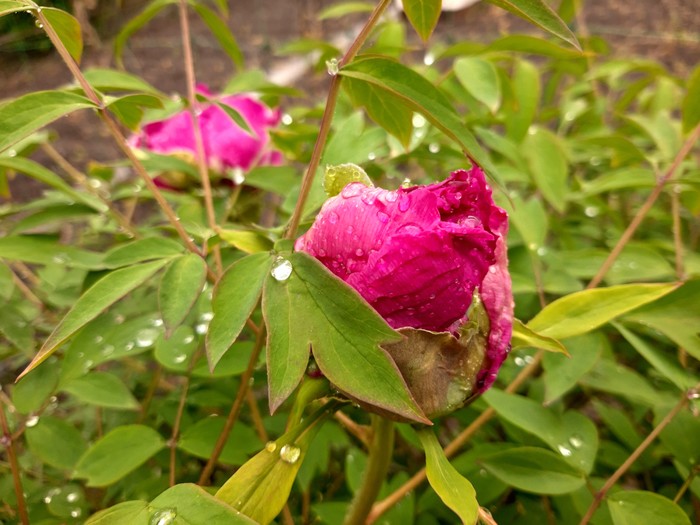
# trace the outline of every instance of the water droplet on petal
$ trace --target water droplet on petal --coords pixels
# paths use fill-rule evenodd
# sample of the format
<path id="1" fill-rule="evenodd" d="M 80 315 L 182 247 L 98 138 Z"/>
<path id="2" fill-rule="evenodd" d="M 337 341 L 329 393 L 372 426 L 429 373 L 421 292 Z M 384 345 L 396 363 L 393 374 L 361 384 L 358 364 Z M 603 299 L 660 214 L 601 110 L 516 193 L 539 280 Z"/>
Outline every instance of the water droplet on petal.
<path id="1" fill-rule="evenodd" d="M 281 448 L 279 453 L 281 458 L 284 462 L 292 464 L 296 463 L 299 459 L 301 455 L 301 449 L 293 445 L 287 444 Z"/>
<path id="2" fill-rule="evenodd" d="M 406 195 L 402 195 L 400 201 L 399 199 L 398 207 L 399 211 L 404 212 L 405 212 L 409 209 L 410 205 L 410 198 Z"/>
<path id="3" fill-rule="evenodd" d="M 177 516 L 177 511 L 173 508 L 164 508 L 157 511 L 152 515 L 148 525 L 171 525 L 175 520 Z"/>
<path id="4" fill-rule="evenodd" d="M 360 248 L 359 248 L 355 251 L 355 255 L 359 257 L 361 257 L 364 253 L 364 251 Z"/>
<path id="5" fill-rule="evenodd" d="M 292 263 L 288 260 L 282 257 L 277 257 L 272 266 L 271 273 L 272 277 L 278 281 L 286 281 L 291 276 L 293 269 Z"/>
<path id="6" fill-rule="evenodd" d="M 384 224 L 385 224 L 388 222 L 389 218 L 389 216 L 385 213 L 381 211 L 378 211 L 377 213 L 377 217 L 380 222 Z"/>
<path id="7" fill-rule="evenodd" d="M 25 426 L 30 428 L 36 426 L 40 419 L 38 415 L 32 415 L 26 420 L 25 425 Z"/>
<path id="8" fill-rule="evenodd" d="M 332 224 L 336 224 L 338 222 L 339 218 L 338 214 L 334 212 L 330 212 L 328 215 L 328 222 Z"/>
<path id="9" fill-rule="evenodd" d="M 275 442 L 274 441 L 270 441 L 266 443 L 265 448 L 268 452 L 272 453 L 276 450 L 277 446 Z"/>

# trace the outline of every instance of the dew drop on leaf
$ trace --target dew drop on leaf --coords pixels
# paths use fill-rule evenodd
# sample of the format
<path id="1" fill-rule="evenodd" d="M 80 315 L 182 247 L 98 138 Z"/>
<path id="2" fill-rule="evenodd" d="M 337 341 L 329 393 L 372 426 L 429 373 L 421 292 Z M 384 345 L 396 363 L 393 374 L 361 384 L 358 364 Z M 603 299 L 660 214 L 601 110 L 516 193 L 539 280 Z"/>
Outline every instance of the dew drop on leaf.
<path id="1" fill-rule="evenodd" d="M 301 454 L 301 449 L 293 445 L 288 444 L 283 446 L 280 450 L 280 457 L 284 462 L 292 464 L 296 463 L 299 459 Z"/>
<path id="2" fill-rule="evenodd" d="M 164 508 L 155 512 L 152 516 L 149 522 L 149 525 L 171 525 L 175 520 L 177 516 L 177 511 L 173 508 Z"/>
<path id="3" fill-rule="evenodd" d="M 276 443 L 274 441 L 270 441 L 266 443 L 265 448 L 267 451 L 271 453 L 275 451 L 277 447 Z"/>
<path id="4" fill-rule="evenodd" d="M 558 445 L 557 449 L 562 456 L 567 457 L 571 456 L 572 455 L 572 451 L 567 446 L 563 445 Z"/>
<path id="5" fill-rule="evenodd" d="M 25 426 L 30 428 L 36 426 L 40 419 L 38 415 L 32 415 L 26 420 L 25 425 Z"/>
<path id="6" fill-rule="evenodd" d="M 271 269 L 271 273 L 272 277 L 278 281 L 286 281 L 291 275 L 293 268 L 291 262 L 286 259 L 282 257 L 277 257 L 273 264 Z"/>

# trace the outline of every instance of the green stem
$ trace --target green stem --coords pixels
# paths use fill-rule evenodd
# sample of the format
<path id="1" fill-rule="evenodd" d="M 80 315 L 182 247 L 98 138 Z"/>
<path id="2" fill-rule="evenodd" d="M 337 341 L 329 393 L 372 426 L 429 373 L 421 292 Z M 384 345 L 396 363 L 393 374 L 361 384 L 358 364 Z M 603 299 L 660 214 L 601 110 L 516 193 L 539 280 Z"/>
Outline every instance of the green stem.
<path id="1" fill-rule="evenodd" d="M 344 525 L 364 525 L 373 505 L 379 494 L 382 484 L 386 477 L 392 456 L 394 441 L 394 426 L 393 422 L 383 417 L 372 414 L 372 421 L 373 435 L 369 450 L 368 462 L 359 491 L 357 492 L 344 521 Z"/>
<path id="2" fill-rule="evenodd" d="M 336 74 L 332 78 L 326 103 L 317 138 L 308 167 L 301 184 L 300 193 L 286 232 L 285 237 L 291 239 L 295 237 L 303 212 L 304 206 L 309 195 L 314 178 L 319 165 L 325 144 L 328 137 L 340 87 L 341 77 Z M 365 25 L 339 63 L 340 68 L 351 62 L 362 46 L 392 0 L 380 0 Z"/>

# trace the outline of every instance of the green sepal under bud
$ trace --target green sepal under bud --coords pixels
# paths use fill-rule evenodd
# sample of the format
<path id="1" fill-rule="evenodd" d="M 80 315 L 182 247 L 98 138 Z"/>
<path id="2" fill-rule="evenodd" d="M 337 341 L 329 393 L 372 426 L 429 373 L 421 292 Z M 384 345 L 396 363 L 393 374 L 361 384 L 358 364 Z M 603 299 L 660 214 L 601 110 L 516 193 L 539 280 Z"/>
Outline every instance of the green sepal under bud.
<path id="1" fill-rule="evenodd" d="M 448 414 L 464 406 L 473 396 L 476 391 L 477 377 L 483 365 L 486 353 L 490 324 L 489 317 L 476 290 L 467 316 L 468 320 L 459 327 L 459 339 L 448 332 L 435 332 L 412 328 L 402 328 L 397 331 L 406 338 L 399 342 L 381 346 L 391 355 L 416 402 L 429 419 Z"/>
<path id="2" fill-rule="evenodd" d="M 334 166 L 330 165 L 326 165 L 323 183 L 324 190 L 329 197 L 333 197 L 339 194 L 346 185 L 353 182 L 359 182 L 369 187 L 374 186 L 366 172 L 358 165 L 351 163 L 347 163 Z"/>

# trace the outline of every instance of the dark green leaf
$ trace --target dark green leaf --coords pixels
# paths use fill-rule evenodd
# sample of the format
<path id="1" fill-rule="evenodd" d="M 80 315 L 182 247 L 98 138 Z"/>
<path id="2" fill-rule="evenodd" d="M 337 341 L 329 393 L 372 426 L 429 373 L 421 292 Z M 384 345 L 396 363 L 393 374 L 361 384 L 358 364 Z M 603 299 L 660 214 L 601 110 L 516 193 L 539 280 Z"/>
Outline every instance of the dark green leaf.
<path id="1" fill-rule="evenodd" d="M 581 49 L 576 37 L 565 23 L 547 3 L 543 0 L 488 0 L 489 2 L 510 12 L 534 24 L 569 43 L 578 49 Z"/>
<path id="2" fill-rule="evenodd" d="M 206 279 L 207 271 L 206 262 L 199 255 L 188 253 L 174 260 L 164 272 L 160 282 L 158 296 L 159 307 L 166 330 L 168 336 L 183 322 L 200 296 Z"/>
<path id="3" fill-rule="evenodd" d="M 426 455 L 426 472 L 429 483 L 444 503 L 457 514 L 464 524 L 476 524 L 479 506 L 474 488 L 469 481 L 460 474 L 449 462 L 437 438 L 431 429 L 423 429 L 417 432 Z"/>
<path id="4" fill-rule="evenodd" d="M 94 371 L 86 375 L 73 379 L 62 386 L 62 390 L 71 394 L 84 403 L 100 406 L 108 408 L 134 410 L 138 408 L 139 404 L 127 387 L 117 376 L 104 372 L 96 372 Z"/>
<path id="5" fill-rule="evenodd" d="M 404 147 L 408 147 L 411 139 L 413 129 L 412 120 L 413 113 L 405 105 L 397 101 L 383 90 L 369 83 L 353 79 L 348 77 L 342 84 L 355 106 L 364 107 L 370 117 L 379 125 L 398 139 Z"/>
<path id="6" fill-rule="evenodd" d="M 144 425 L 125 425 L 112 430 L 90 447 L 80 459 L 75 469 L 74 477 L 87 479 L 87 486 L 106 486 L 120 479 L 141 465 L 165 446 L 165 440 L 154 430 Z"/>
<path id="7" fill-rule="evenodd" d="M 511 90 L 513 94 L 512 106 L 506 114 L 506 130 L 509 137 L 516 142 L 521 142 L 526 136 L 539 108 L 541 89 L 540 73 L 538 67 L 528 61 L 518 60 L 515 65 L 515 69 L 513 73 Z"/>
<path id="8" fill-rule="evenodd" d="M 191 359 L 197 350 L 199 345 L 199 341 L 191 327 L 186 325 L 181 325 L 175 329 L 168 339 L 160 338 L 157 343 L 154 354 L 155 359 L 165 367 L 171 370 L 184 373 L 190 369 L 191 363 Z"/>
<path id="9" fill-rule="evenodd" d="M 156 95 L 138 93 L 140 94 L 130 94 L 119 97 L 105 97 L 105 104 L 114 115 L 116 115 L 123 124 L 132 131 L 136 131 L 143 117 L 144 112 L 144 108 L 163 108 L 162 100 Z"/>
<path id="10" fill-rule="evenodd" d="M 178 441 L 178 448 L 200 458 L 206 459 L 210 457 L 217 441 L 225 426 L 225 417 L 209 417 L 199 421 L 185 430 Z M 262 444 L 253 429 L 238 421 L 230 433 L 219 458 L 220 462 L 231 465 L 242 465 L 247 461 L 250 454 L 258 451 Z"/>
<path id="11" fill-rule="evenodd" d="M 635 491 L 620 491 L 608 497 L 608 506 L 614 525 L 638 525 L 642 523 L 658 525 L 691 525 L 690 519 L 680 506 L 664 496 L 648 491 L 637 490 Z"/>
<path id="12" fill-rule="evenodd" d="M 402 0 L 403 9 L 409 21 L 423 41 L 427 41 L 430 37 L 439 19 L 442 7 L 442 0 Z"/>
<path id="13" fill-rule="evenodd" d="M 216 286 L 212 301 L 212 310 L 214 315 L 209 326 L 206 338 L 207 355 L 210 369 L 213 369 L 241 332 L 249 316 L 257 304 L 261 294 L 264 281 L 269 273 L 272 261 L 269 253 L 261 252 L 244 257 L 233 264 L 226 272 Z"/>
<path id="14" fill-rule="evenodd" d="M 200 17 L 208 27 L 223 49 L 229 56 L 236 66 L 240 68 L 244 68 L 244 57 L 233 35 L 226 24 L 215 12 L 199 3 L 194 3 L 193 7 Z M 244 130 L 247 127 L 242 126 Z"/>
<path id="15" fill-rule="evenodd" d="M 579 380 L 580 385 L 625 397 L 634 402 L 649 406 L 656 406 L 663 398 L 660 392 L 650 385 L 646 379 L 636 372 L 624 366 L 605 358 L 599 360 L 592 370 Z"/>
<path id="16" fill-rule="evenodd" d="M 29 450 L 45 464 L 61 469 L 68 470 L 73 468 L 88 446 L 80 431 L 73 425 L 61 419 L 55 417 L 43 415 L 35 426 L 27 427 L 25 433 Z"/>
<path id="17" fill-rule="evenodd" d="M 84 96 L 69 92 L 61 91 L 40 91 L 21 96 L 5 104 L 0 107 L 0 152 L 4 151 L 19 141 L 27 137 L 44 126 L 63 116 L 80 109 L 94 107 L 93 103 Z"/>
<path id="18" fill-rule="evenodd" d="M 55 363 L 47 363 L 42 366 L 38 367 L 20 380 L 14 387 L 12 391 L 12 396 L 14 407 L 21 414 L 26 414 L 37 411 L 42 407 L 49 397 L 54 391 L 58 382 L 58 368 Z"/>
<path id="19" fill-rule="evenodd" d="M 414 110 L 422 113 L 424 117 L 462 147 L 462 149 L 492 176 L 496 178 L 496 171 L 487 155 L 457 114 L 447 98 L 431 83 L 419 74 L 400 64 L 384 58 L 368 58 L 353 61 L 339 72 L 344 76 L 358 79 L 377 86 L 391 94 Z"/>
<path id="20" fill-rule="evenodd" d="M 486 456 L 481 462 L 482 466 L 497 478 L 513 487 L 523 491 L 538 494 L 555 495 L 566 494 L 574 491 L 585 485 L 584 473 L 573 467 L 559 455 L 544 449 L 532 447 L 518 447 Z"/>
<path id="21" fill-rule="evenodd" d="M 99 280 L 78 299 L 73 307 L 57 325 L 36 356 L 19 377 L 22 377 L 45 360 L 64 342 L 87 323 L 95 318 L 107 308 L 147 280 L 163 266 L 167 263 L 165 259 L 120 269 L 107 274 Z"/>
<path id="22" fill-rule="evenodd" d="M 83 46 L 83 42 L 81 28 L 77 19 L 67 12 L 60 9 L 49 7 L 42 7 L 41 12 L 56 33 L 61 42 L 66 48 L 74 60 L 79 64 L 81 60 Z"/>
<path id="23" fill-rule="evenodd" d="M 568 191 L 568 163 L 559 137 L 544 129 L 536 128 L 529 131 L 522 144 L 522 154 L 526 159 L 533 179 L 537 187 L 549 204 L 561 213 L 565 210 Z"/>
<path id="24" fill-rule="evenodd" d="M 375 311 L 364 302 L 356 291 L 335 277 L 315 259 L 302 252 L 297 252 L 276 260 L 265 284 L 263 298 L 263 311 L 268 330 L 268 345 L 267 354 L 270 407 L 273 411 L 291 394 L 303 375 L 311 348 L 322 372 L 338 389 L 357 400 L 413 421 L 427 422 L 408 390 L 395 365 L 379 344 L 398 340 L 398 336 Z"/>
<path id="25" fill-rule="evenodd" d="M 589 332 L 613 319 L 645 304 L 655 301 L 677 288 L 677 284 L 631 284 L 586 290 L 568 295 L 549 304 L 528 323 L 527 327 L 543 335 L 560 339 L 571 337 Z"/>
<path id="26" fill-rule="evenodd" d="M 546 372 L 543 376 L 545 388 L 545 403 L 549 404 L 562 396 L 576 385 L 579 379 L 592 369 L 601 356 L 606 340 L 599 332 L 589 334 L 565 340 L 564 344 L 570 355 L 566 356 L 548 353 L 544 357 L 542 365 Z"/>
<path id="27" fill-rule="evenodd" d="M 497 69 L 491 61 L 478 57 L 464 57 L 455 61 L 453 68 L 457 78 L 464 88 L 475 98 L 487 106 L 493 114 L 497 111 L 501 103 L 501 89 L 500 78 Z"/>

